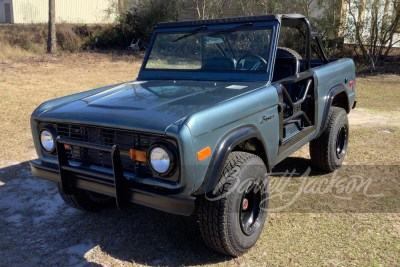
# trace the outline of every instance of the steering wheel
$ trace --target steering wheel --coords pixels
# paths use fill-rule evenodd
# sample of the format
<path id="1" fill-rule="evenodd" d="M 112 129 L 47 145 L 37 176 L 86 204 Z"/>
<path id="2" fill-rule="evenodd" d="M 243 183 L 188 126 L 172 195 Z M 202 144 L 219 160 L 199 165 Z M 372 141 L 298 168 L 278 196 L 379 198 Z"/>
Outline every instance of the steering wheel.
<path id="1" fill-rule="evenodd" d="M 236 66 L 236 70 L 247 70 L 247 69 L 242 68 L 244 67 L 244 62 L 243 64 L 240 64 L 243 59 L 248 58 L 255 58 L 259 60 L 249 69 L 254 71 L 258 69 L 263 62 L 264 66 L 264 69 L 266 69 L 267 65 L 267 63 L 265 59 L 258 55 L 254 54 L 246 54 L 240 58 L 239 59 L 237 62 L 238 62 Z M 241 65 L 242 69 L 239 68 L 240 66 Z"/>

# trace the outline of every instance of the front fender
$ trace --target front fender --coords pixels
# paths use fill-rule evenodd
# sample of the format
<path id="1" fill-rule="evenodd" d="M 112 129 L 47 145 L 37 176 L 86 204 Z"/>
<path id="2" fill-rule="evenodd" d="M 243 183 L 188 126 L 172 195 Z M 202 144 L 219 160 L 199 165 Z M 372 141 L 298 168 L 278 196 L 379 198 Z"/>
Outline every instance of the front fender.
<path id="1" fill-rule="evenodd" d="M 266 164 L 268 172 L 270 171 L 268 161 L 269 163 L 268 153 L 267 148 L 261 134 L 258 130 L 254 125 L 245 125 L 234 129 L 229 132 L 224 136 L 222 138 L 215 149 L 213 154 L 203 182 L 197 191 L 192 195 L 199 195 L 204 194 L 213 190 L 219 181 L 219 178 L 221 174 L 226 160 L 228 156 L 236 146 L 242 142 L 251 138 L 257 138 L 263 145 L 265 157 L 263 159 Z"/>

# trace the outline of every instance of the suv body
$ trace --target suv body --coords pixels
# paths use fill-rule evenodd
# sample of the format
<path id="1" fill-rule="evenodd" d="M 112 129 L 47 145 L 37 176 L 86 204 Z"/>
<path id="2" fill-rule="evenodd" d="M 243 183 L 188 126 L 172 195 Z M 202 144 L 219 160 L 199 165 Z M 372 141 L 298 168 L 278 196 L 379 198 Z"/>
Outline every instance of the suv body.
<path id="1" fill-rule="evenodd" d="M 312 33 L 306 17 L 299 15 L 266 15 L 253 17 L 162 23 L 157 25 L 137 79 L 131 82 L 101 88 L 56 99 L 43 103 L 32 113 L 31 120 L 33 139 L 39 158 L 30 162 L 33 174 L 59 183 L 60 192 L 67 203 L 85 210 L 96 210 L 110 199 L 104 196 L 116 198 L 118 208 L 125 209 L 131 202 L 173 213 L 190 216 L 195 208 L 195 200 L 200 199 L 202 221 L 211 220 L 205 215 L 211 208 L 205 194 L 216 194 L 221 178 L 228 175 L 227 160 L 239 166 L 263 164 L 264 172 L 268 173 L 278 163 L 309 142 L 320 149 L 310 147 L 311 157 L 316 165 L 329 172 L 338 168 L 343 160 L 347 148 L 348 122 L 338 126 L 332 120 L 340 115 L 343 122 L 355 103 L 355 67 L 352 59 L 327 59 L 316 34 Z M 216 245 L 211 240 L 212 231 L 222 231 L 209 228 L 203 222 L 202 234 L 207 244 L 221 252 L 232 255 L 240 255 L 252 246 L 260 233 L 265 219 L 261 215 L 259 226 L 245 227 L 241 219 L 241 230 L 244 235 L 236 240 L 226 241 Z M 305 40 L 305 60 L 289 49 L 277 48 L 280 31 L 283 26 L 300 30 Z M 250 202 L 247 198 L 238 196 L 243 214 Z M 329 123 L 338 128 L 337 133 L 326 132 Z M 335 147 L 328 147 L 332 135 L 336 140 Z M 255 212 L 250 216 L 257 216 L 262 213 L 254 206 Z M 319 59 L 311 59 L 312 53 L 318 54 Z M 242 239 L 248 243 L 241 244 Z M 316 46 L 312 46 L 313 38 Z"/>

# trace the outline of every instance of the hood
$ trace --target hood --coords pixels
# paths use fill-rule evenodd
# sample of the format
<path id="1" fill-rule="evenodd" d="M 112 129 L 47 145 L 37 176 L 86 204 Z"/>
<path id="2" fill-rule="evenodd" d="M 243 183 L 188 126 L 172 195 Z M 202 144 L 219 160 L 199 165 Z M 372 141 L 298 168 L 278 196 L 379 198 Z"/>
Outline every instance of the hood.
<path id="1" fill-rule="evenodd" d="M 53 108 L 45 111 L 38 117 L 56 121 L 67 121 L 73 123 L 84 123 L 108 126 L 115 126 L 143 131 L 158 132 L 164 132 L 168 126 L 184 119 L 194 113 L 243 94 L 247 93 L 264 85 L 266 83 L 254 82 L 238 83 L 203 81 L 190 81 L 155 80 L 151 81 L 136 81 L 115 86 L 96 94 L 73 101 Z"/>

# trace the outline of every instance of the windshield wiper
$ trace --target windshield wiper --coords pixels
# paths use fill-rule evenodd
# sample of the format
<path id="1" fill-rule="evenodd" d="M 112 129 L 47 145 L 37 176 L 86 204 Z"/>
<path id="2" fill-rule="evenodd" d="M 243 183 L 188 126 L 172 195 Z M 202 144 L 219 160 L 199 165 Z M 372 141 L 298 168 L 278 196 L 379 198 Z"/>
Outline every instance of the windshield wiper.
<path id="1" fill-rule="evenodd" d="M 242 28 L 252 27 L 254 25 L 251 23 L 246 23 L 232 28 L 228 28 L 220 31 L 215 32 L 211 34 L 208 35 L 210 36 L 215 36 L 217 35 L 230 33 Z"/>
<path id="2" fill-rule="evenodd" d="M 182 36 L 172 41 L 172 42 L 176 42 L 180 40 L 184 39 L 191 36 L 195 35 L 199 32 L 207 28 L 208 27 L 204 25 L 200 27 L 195 29 L 189 33 Z"/>

